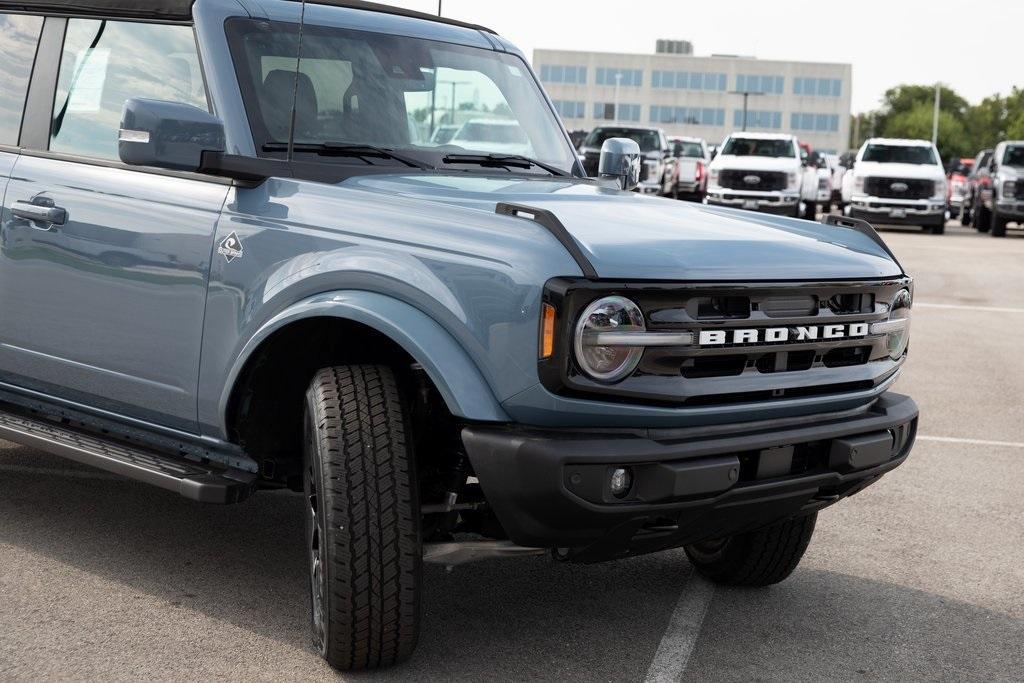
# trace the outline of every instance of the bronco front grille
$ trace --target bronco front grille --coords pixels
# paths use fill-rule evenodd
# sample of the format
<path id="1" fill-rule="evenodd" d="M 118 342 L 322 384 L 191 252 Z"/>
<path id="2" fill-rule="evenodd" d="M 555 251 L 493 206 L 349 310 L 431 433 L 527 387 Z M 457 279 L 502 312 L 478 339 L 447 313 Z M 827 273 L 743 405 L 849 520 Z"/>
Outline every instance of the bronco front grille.
<path id="1" fill-rule="evenodd" d="M 727 189 L 757 191 L 776 191 L 785 190 L 787 186 L 787 174 L 782 172 L 766 171 L 730 170 L 720 170 L 719 179 L 719 185 Z"/>
<path id="2" fill-rule="evenodd" d="M 890 359 L 884 334 L 870 334 L 869 324 L 888 318 L 888 304 L 900 289 L 910 285 L 908 278 L 878 282 L 728 285 L 601 285 L 561 279 L 550 282 L 547 297 L 559 312 L 555 359 L 541 362 L 541 379 L 548 389 L 559 393 L 598 395 L 609 400 L 695 406 L 772 400 L 863 391 L 888 380 L 902 362 Z M 649 332 L 691 332 L 696 343 L 686 346 L 647 347 L 634 375 L 612 386 L 593 381 L 576 367 L 570 347 L 576 317 L 591 301 L 611 293 L 628 297 L 642 307 Z M 867 333 L 828 338 L 807 336 L 808 330 L 837 326 L 859 326 Z M 706 343 L 701 343 L 702 332 L 722 332 L 726 335 L 705 335 Z M 767 333 L 783 329 L 790 331 L 785 336 Z"/>
<path id="3" fill-rule="evenodd" d="M 866 195 L 883 198 L 902 199 L 926 199 L 932 197 L 934 190 L 934 185 L 933 181 L 921 179 L 907 179 L 883 177 L 867 177 L 864 183 Z"/>

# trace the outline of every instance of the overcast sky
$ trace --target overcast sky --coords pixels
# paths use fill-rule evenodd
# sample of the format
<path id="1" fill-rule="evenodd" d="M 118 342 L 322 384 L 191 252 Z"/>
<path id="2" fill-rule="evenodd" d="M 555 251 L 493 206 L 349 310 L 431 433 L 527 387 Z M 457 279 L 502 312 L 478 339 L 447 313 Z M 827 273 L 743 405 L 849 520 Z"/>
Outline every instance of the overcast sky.
<path id="1" fill-rule="evenodd" d="M 531 58 L 534 48 L 542 48 L 641 53 L 653 52 L 656 38 L 675 38 L 693 41 L 696 55 L 719 53 L 753 55 L 765 59 L 796 60 L 849 63 L 853 65 L 853 112 L 874 109 L 886 88 L 903 83 L 931 84 L 941 80 L 974 103 L 995 92 L 1006 93 L 1015 85 L 1024 88 L 1024 0 L 761 0 L 470 0 L 443 0 L 444 15 L 488 26 L 514 42 Z M 383 0 L 389 4 L 436 14 L 438 0 Z"/>

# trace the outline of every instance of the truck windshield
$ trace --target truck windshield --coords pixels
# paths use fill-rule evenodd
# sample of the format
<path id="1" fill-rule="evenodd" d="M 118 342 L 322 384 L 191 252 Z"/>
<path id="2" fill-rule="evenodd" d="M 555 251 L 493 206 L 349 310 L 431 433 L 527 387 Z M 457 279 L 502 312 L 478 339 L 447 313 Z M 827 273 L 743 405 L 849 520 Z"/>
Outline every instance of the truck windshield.
<path id="1" fill-rule="evenodd" d="M 769 157 L 796 157 L 795 149 L 792 141 L 780 139 L 767 139 L 734 137 L 729 139 L 721 153 L 725 155 Z"/>
<path id="2" fill-rule="evenodd" d="M 861 161 L 884 163 L 899 163 L 923 165 L 939 163 L 932 148 L 927 146 L 870 144 L 865 150 Z"/>
<path id="3" fill-rule="evenodd" d="M 695 142 L 680 142 L 678 149 L 678 156 L 684 157 L 703 158 L 703 151 L 701 145 Z"/>
<path id="4" fill-rule="evenodd" d="M 606 140 L 613 138 L 626 138 L 634 140 L 639 146 L 642 152 L 651 152 L 660 150 L 661 146 L 660 137 L 657 131 L 644 129 L 617 127 L 601 127 L 592 131 L 584 141 L 582 147 L 600 148 Z"/>
<path id="5" fill-rule="evenodd" d="M 1002 163 L 1005 165 L 1013 167 L 1024 167 L 1024 146 L 1008 146 L 1005 152 Z"/>
<path id="6" fill-rule="evenodd" d="M 554 114 L 526 65 L 517 56 L 490 50 L 402 36 L 306 24 L 302 30 L 300 58 L 299 24 L 233 19 L 227 23 L 227 33 L 258 155 L 279 158 L 287 154 L 288 142 L 294 125 L 293 154 L 314 155 L 322 146 L 363 145 L 395 151 L 440 167 L 448 154 L 514 154 L 536 159 L 559 169 L 571 170 L 576 159 Z M 335 163 L 362 164 L 367 160 L 355 155 L 325 155 L 321 160 Z M 461 165 L 459 171 L 477 170 Z"/>

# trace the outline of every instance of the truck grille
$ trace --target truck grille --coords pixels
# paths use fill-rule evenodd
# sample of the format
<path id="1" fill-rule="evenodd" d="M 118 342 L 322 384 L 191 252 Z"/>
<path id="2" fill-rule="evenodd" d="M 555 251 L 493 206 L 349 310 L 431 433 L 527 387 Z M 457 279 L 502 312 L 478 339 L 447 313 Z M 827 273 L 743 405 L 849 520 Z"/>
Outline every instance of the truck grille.
<path id="1" fill-rule="evenodd" d="M 910 179 L 879 177 L 869 177 L 865 179 L 864 186 L 867 195 L 882 198 L 905 199 L 926 199 L 932 197 L 934 190 L 934 181 L 919 179 Z"/>
<path id="2" fill-rule="evenodd" d="M 779 191 L 787 188 L 787 174 L 783 172 L 735 170 L 728 169 L 720 171 L 719 178 L 719 185 L 728 189 L 755 191 Z"/>
<path id="3" fill-rule="evenodd" d="M 867 391 L 891 378 L 902 362 L 889 358 L 886 336 L 872 333 L 834 338 L 798 336 L 802 327 L 823 331 L 827 326 L 867 324 L 887 319 L 889 303 L 900 289 L 911 285 L 907 278 L 879 282 L 794 284 L 788 285 L 660 285 L 572 289 L 572 282 L 556 280 L 549 284 L 549 300 L 555 302 L 557 310 L 573 312 L 561 320 L 557 343 L 561 361 L 541 364 L 541 379 L 547 388 L 558 393 L 596 395 L 604 399 L 675 406 L 699 406 L 766 401 Z M 592 301 L 607 294 L 619 294 L 635 301 L 643 309 L 649 332 L 691 331 L 697 343 L 691 346 L 647 347 L 635 374 L 615 385 L 601 385 L 578 370 L 565 340 L 571 340 L 577 314 Z M 727 331 L 728 342 L 700 345 L 701 331 Z M 758 341 L 736 343 L 736 330 L 759 330 Z M 785 341 L 769 341 L 767 330 L 787 329 L 790 333 Z"/>

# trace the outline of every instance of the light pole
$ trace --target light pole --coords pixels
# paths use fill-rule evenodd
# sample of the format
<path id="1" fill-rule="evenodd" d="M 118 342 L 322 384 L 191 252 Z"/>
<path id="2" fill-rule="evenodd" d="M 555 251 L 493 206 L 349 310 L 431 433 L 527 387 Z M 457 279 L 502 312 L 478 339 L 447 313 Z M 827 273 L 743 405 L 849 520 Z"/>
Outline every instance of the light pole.
<path id="1" fill-rule="evenodd" d="M 765 94 L 763 91 L 752 91 L 744 90 L 742 91 L 730 91 L 730 94 L 743 96 L 743 108 L 742 127 L 742 131 L 746 131 L 748 118 L 748 100 L 750 96 L 761 96 Z"/>
<path id="2" fill-rule="evenodd" d="M 437 84 L 444 84 L 451 85 L 452 91 L 450 106 L 450 119 L 449 124 L 455 125 L 456 103 L 456 88 L 460 85 L 470 85 L 473 83 L 466 81 L 438 81 Z"/>
<path id="3" fill-rule="evenodd" d="M 442 1 L 444 0 L 438 0 L 438 17 L 442 16 Z"/>
<path id="4" fill-rule="evenodd" d="M 941 96 L 941 83 L 936 83 L 935 88 L 933 119 L 932 141 L 933 145 L 937 145 L 938 132 L 940 108 Z"/>
<path id="5" fill-rule="evenodd" d="M 620 72 L 616 72 L 615 77 L 615 84 L 613 112 L 613 122 L 618 124 L 619 118 L 619 95 L 621 82 L 623 74 Z"/>

